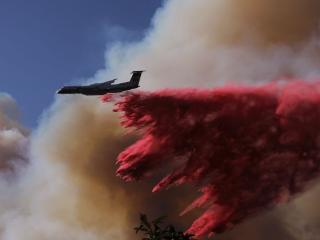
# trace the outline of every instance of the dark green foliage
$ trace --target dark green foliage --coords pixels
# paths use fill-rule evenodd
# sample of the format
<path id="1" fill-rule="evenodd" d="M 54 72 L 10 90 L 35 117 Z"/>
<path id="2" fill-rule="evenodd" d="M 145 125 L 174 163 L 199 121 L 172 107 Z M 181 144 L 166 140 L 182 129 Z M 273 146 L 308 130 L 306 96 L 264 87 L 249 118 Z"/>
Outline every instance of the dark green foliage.
<path id="1" fill-rule="evenodd" d="M 194 239 L 192 234 L 185 234 L 185 233 L 181 231 L 177 231 L 172 225 L 168 225 L 164 227 L 161 226 L 161 225 L 166 217 L 161 217 L 154 220 L 150 222 L 145 214 L 140 214 L 140 226 L 134 228 L 136 232 L 137 233 L 142 232 L 144 236 L 141 240 L 194 240 Z"/>

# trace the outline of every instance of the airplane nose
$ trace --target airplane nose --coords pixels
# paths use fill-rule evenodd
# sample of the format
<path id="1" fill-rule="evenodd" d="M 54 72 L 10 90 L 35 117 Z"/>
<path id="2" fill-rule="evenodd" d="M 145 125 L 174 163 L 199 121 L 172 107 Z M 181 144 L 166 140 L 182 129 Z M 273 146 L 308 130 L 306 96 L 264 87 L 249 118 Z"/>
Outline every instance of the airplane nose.
<path id="1" fill-rule="evenodd" d="M 63 88 L 60 88 L 60 89 L 56 91 L 56 94 L 64 94 L 68 92 Z"/>

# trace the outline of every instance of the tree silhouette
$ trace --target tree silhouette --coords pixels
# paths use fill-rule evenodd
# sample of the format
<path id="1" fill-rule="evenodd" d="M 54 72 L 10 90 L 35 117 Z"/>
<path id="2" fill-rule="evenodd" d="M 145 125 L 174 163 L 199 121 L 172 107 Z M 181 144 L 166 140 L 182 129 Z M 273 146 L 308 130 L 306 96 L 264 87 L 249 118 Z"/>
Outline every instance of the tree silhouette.
<path id="1" fill-rule="evenodd" d="M 188 234 L 181 231 L 177 231 L 174 226 L 170 225 L 165 225 L 167 226 L 163 227 L 161 225 L 166 217 L 164 216 L 158 218 L 150 222 L 145 214 L 140 214 L 140 224 L 139 226 L 134 228 L 136 232 L 137 233 L 142 232 L 144 236 L 141 240 L 195 240 L 192 234 Z"/>

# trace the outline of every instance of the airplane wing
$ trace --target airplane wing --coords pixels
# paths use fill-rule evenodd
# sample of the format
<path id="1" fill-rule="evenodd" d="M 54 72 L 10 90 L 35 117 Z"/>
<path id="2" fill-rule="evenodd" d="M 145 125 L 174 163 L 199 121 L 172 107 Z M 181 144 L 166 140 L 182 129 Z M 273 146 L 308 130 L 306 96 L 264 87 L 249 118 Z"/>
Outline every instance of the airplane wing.
<path id="1" fill-rule="evenodd" d="M 101 84 L 109 86 L 110 85 L 116 81 L 116 79 L 112 79 L 114 80 L 107 81 Z"/>
<path id="2" fill-rule="evenodd" d="M 114 83 L 116 79 L 115 79 L 101 83 L 96 83 L 88 85 L 89 86 L 94 87 L 105 86 L 109 86 L 113 83 Z"/>

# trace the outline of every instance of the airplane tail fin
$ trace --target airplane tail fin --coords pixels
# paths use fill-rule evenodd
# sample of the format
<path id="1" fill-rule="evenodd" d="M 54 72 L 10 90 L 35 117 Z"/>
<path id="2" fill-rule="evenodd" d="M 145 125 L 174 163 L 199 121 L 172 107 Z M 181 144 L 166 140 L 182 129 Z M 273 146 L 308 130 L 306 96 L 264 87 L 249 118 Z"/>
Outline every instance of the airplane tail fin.
<path id="1" fill-rule="evenodd" d="M 130 80 L 130 83 L 134 85 L 135 86 L 139 86 L 140 79 L 142 74 L 144 71 L 133 71 L 132 74 L 132 76 Z"/>

